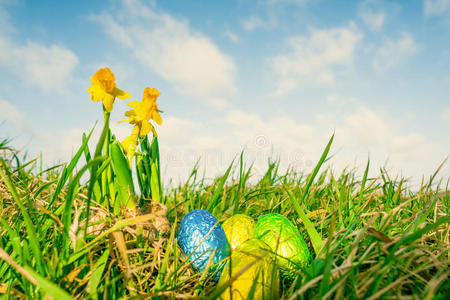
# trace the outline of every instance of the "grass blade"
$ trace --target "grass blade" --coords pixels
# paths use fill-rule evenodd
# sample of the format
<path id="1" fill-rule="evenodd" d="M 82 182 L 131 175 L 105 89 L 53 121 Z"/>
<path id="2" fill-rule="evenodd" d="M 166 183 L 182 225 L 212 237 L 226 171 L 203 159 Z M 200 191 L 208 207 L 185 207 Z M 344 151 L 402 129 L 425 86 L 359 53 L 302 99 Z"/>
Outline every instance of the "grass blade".
<path id="1" fill-rule="evenodd" d="M 211 211 L 216 207 L 219 201 L 226 181 L 228 177 L 233 166 L 234 160 L 233 160 L 225 173 L 220 179 L 218 185 L 215 190 L 213 195 L 208 205 L 206 210 Z"/>
<path id="2" fill-rule="evenodd" d="M 45 294 L 49 295 L 55 299 L 64 300 L 69 300 L 73 299 L 68 293 L 56 285 L 52 282 L 51 282 L 34 271 L 34 270 L 27 266 L 23 268 L 29 273 L 30 273 L 33 278 L 37 283 L 37 284 Z"/>
<path id="3" fill-rule="evenodd" d="M 93 168 L 100 164 L 108 158 L 104 157 L 97 157 L 85 165 L 75 176 L 69 183 L 64 206 L 64 210 L 63 214 L 62 221 L 64 228 L 64 232 L 62 238 L 62 243 L 63 247 L 62 250 L 65 255 L 68 251 L 68 245 L 70 225 L 72 224 L 72 213 L 73 201 L 75 197 L 79 184 L 79 182 L 82 176 L 88 169 Z M 86 219 L 86 227 L 89 222 Z"/>
<path id="4" fill-rule="evenodd" d="M 323 241 L 312 223 L 308 217 L 295 197 L 283 186 L 283 187 L 288 194 L 289 199 L 294 207 L 300 218 L 304 224 L 312 243 L 312 244 L 317 257 L 323 246 Z M 304 203 L 308 194 L 310 188 L 313 182 L 315 177 L 319 171 L 320 168 L 326 160 L 332 143 L 334 138 L 334 134 L 333 134 L 321 156 L 312 173 L 309 177 L 304 191 L 301 199 L 299 203 Z"/>
<path id="5" fill-rule="evenodd" d="M 39 240 L 35 230 L 35 226 L 32 221 L 30 216 L 19 195 L 15 187 L 11 181 L 10 174 L 4 174 L 8 170 L 6 165 L 3 159 L 0 159 L 3 168 L 0 168 L 0 177 L 6 185 L 11 193 L 12 197 L 19 207 L 20 210 L 25 221 L 26 231 L 28 235 L 31 248 L 34 258 L 35 258 L 37 267 L 40 273 L 45 275 L 46 274 L 42 257 Z"/>
<path id="6" fill-rule="evenodd" d="M 106 265 L 107 260 L 109 256 L 109 249 L 106 249 L 96 263 L 94 267 L 94 270 L 92 275 L 89 281 L 89 294 L 90 294 L 92 298 L 97 299 L 97 290 Z"/>

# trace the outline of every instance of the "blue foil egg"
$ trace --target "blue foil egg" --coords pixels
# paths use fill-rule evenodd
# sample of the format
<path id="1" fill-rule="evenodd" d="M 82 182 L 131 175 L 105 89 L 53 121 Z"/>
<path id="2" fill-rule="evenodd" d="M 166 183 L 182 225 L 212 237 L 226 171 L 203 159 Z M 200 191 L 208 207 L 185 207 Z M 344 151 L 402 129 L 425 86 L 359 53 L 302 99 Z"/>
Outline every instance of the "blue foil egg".
<path id="1" fill-rule="evenodd" d="M 178 245 L 186 255 L 190 255 L 189 258 L 193 266 L 197 271 L 201 272 L 205 270 L 211 255 L 214 255 L 208 272 L 210 276 L 214 272 L 213 279 L 217 281 L 225 264 L 224 259 L 230 255 L 230 246 L 222 226 L 214 216 L 206 210 L 196 209 L 185 215 L 181 222 L 177 235 Z"/>

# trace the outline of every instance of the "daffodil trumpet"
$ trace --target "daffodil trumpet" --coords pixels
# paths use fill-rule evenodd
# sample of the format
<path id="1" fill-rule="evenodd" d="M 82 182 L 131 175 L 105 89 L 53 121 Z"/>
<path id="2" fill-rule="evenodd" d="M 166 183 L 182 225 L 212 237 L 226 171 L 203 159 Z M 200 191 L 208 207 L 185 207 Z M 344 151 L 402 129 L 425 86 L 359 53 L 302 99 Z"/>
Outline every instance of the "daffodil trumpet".
<path id="1" fill-rule="evenodd" d="M 126 99 L 131 97 L 130 94 L 116 87 L 115 76 L 108 67 L 100 69 L 90 78 L 92 85 L 88 89 L 88 91 L 91 95 L 91 100 L 95 102 L 102 101 L 104 107 L 107 112 L 111 112 L 112 110 L 114 101 L 116 97 L 120 99 Z"/>

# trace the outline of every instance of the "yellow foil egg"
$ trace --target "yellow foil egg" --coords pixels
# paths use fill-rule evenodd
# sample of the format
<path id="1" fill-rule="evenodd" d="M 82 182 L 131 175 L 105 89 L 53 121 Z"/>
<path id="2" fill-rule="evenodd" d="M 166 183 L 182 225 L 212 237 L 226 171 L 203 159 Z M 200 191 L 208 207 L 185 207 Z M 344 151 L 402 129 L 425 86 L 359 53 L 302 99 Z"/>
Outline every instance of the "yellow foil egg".
<path id="1" fill-rule="evenodd" d="M 250 239 L 242 244 L 238 249 L 232 251 L 231 258 L 227 263 L 222 273 L 218 283 L 218 288 L 222 287 L 229 282 L 231 278 L 238 276 L 225 291 L 221 294 L 220 299 L 277 299 L 279 298 L 279 272 L 273 255 L 269 246 L 260 240 L 256 239 Z"/>
<path id="2" fill-rule="evenodd" d="M 241 245 L 246 241 L 253 238 L 253 234 L 255 225 L 255 221 L 250 217 L 246 215 L 242 214 L 236 214 L 225 221 L 222 225 L 223 229 L 232 249 L 234 250 Z"/>

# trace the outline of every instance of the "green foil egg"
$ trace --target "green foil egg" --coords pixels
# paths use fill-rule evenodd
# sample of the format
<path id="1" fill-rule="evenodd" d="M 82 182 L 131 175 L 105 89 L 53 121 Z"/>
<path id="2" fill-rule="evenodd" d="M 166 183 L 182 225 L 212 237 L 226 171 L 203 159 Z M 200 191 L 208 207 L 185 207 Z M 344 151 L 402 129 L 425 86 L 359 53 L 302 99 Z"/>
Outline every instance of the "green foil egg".
<path id="1" fill-rule="evenodd" d="M 296 227 L 285 217 L 279 214 L 272 213 L 262 216 L 259 218 L 254 230 L 254 237 L 264 241 L 277 255 L 277 262 L 280 268 L 281 275 L 289 279 L 293 279 L 296 271 L 300 269 L 304 271 L 311 258 L 308 248 L 303 238 Z"/>
<path id="2" fill-rule="evenodd" d="M 242 272 L 220 296 L 220 299 L 274 299 L 279 299 L 279 270 L 276 264 L 274 256 L 269 246 L 260 240 L 256 239 L 250 239 L 245 242 L 238 248 L 232 252 L 231 259 L 227 263 L 222 273 L 218 283 L 219 288 L 227 283 L 230 279 Z"/>
<path id="3" fill-rule="evenodd" d="M 228 218 L 222 225 L 223 229 L 232 249 L 235 249 L 241 245 L 246 241 L 253 238 L 253 234 L 255 225 L 255 221 L 250 217 L 246 215 L 242 214 L 237 214 Z"/>

